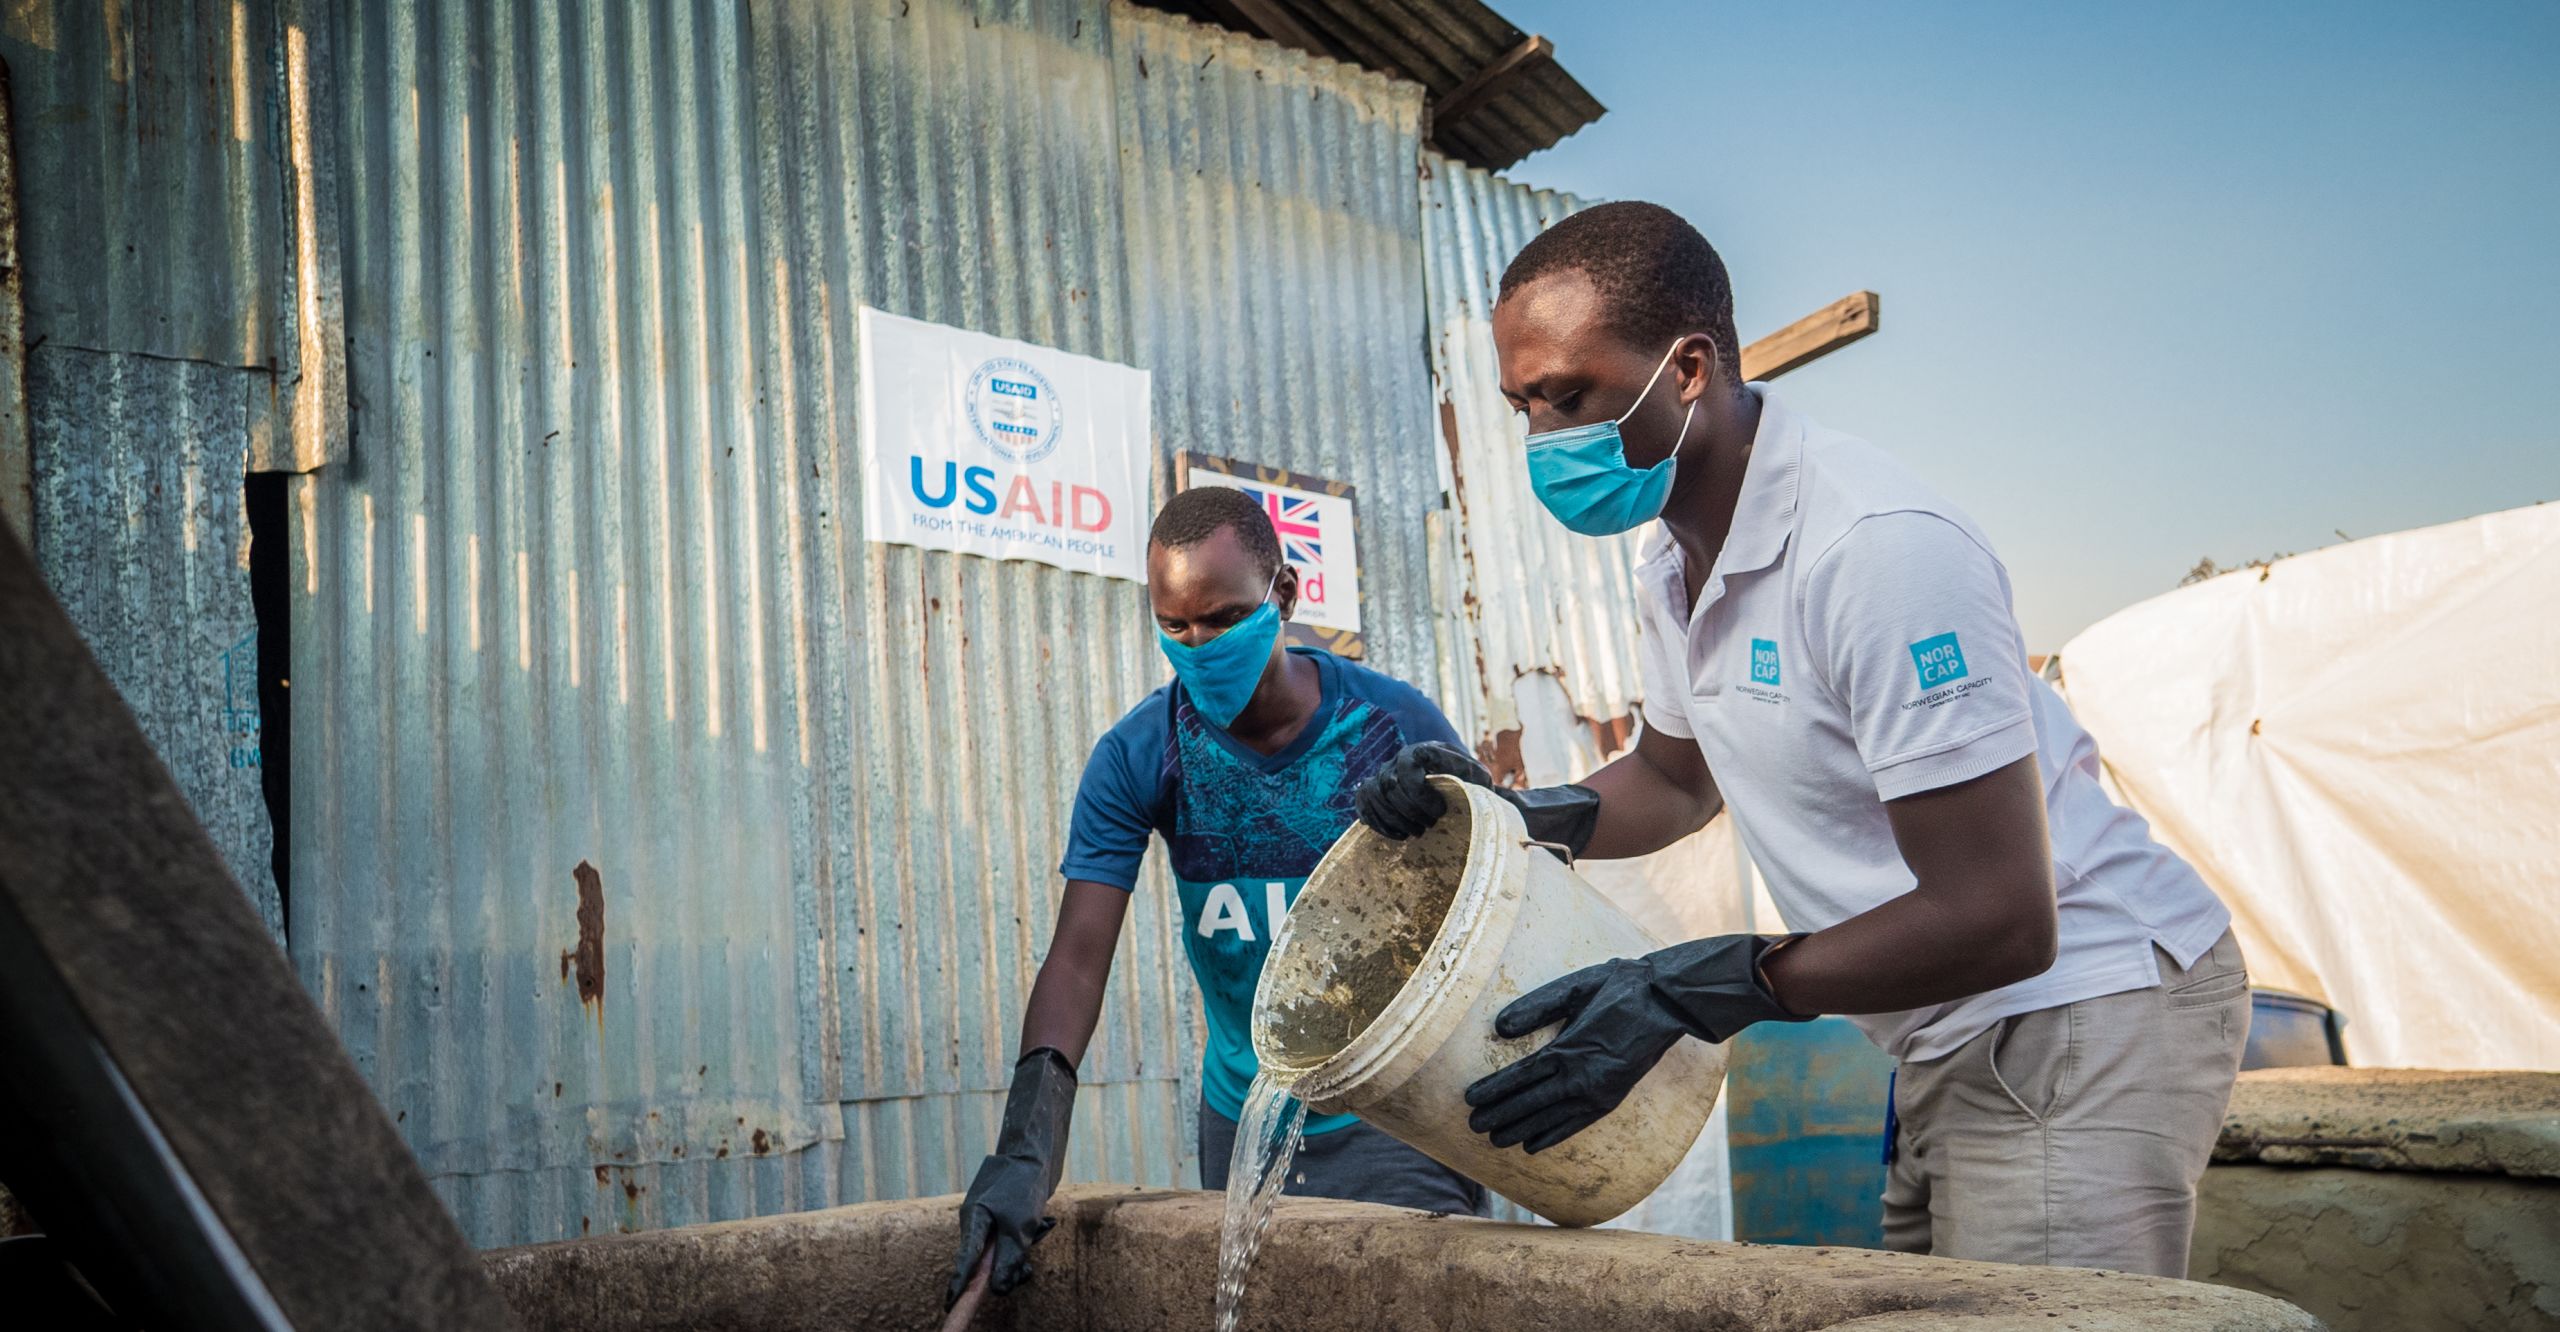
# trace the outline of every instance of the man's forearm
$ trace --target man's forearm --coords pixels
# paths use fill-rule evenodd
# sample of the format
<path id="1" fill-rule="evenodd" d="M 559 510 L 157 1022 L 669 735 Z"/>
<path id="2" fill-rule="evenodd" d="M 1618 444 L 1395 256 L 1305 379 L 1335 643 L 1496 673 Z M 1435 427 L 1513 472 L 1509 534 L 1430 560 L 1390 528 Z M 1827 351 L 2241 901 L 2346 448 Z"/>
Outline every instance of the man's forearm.
<path id="1" fill-rule="evenodd" d="M 1710 779 L 1687 784 L 1662 771 L 1640 750 L 1630 750 L 1581 781 L 1601 796 L 1599 814 L 1585 856 L 1596 859 L 1615 859 L 1645 855 L 1671 845 L 1699 830 L 1722 809 L 1722 798 Z"/>
<path id="2" fill-rule="evenodd" d="M 2037 760 L 2030 755 L 1974 779 L 1885 803 L 1898 848 L 1917 882 L 1910 892 L 1764 956 L 1762 971 L 1777 999 L 1794 1013 L 1890 1013 L 1945 1002 L 2002 987 L 2043 973 L 2054 961 L 2058 927 L 2053 861 L 2045 825 L 2044 788 Z"/>
<path id="3" fill-rule="evenodd" d="M 2055 929 L 2049 904 L 2040 924 L 2029 911 L 2002 916 L 1964 910 L 1915 891 L 1824 930 L 1804 936 L 1764 956 L 1761 969 L 1771 992 L 1788 1011 L 1800 1014 L 1862 1014 L 1896 1012 L 1951 1001 L 2031 978 L 2051 965 Z"/>
<path id="4" fill-rule="evenodd" d="M 1021 1048 L 1023 1054 L 1042 1047 L 1055 1048 L 1079 1066 L 1098 1022 L 1120 930 L 1131 898 L 1126 889 L 1091 881 L 1071 879 L 1064 886 L 1051 945 L 1026 1001 Z"/>
<path id="5" fill-rule="evenodd" d="M 1025 1053 L 1043 1046 L 1058 1049 L 1079 1067 L 1098 1022 L 1109 977 L 1108 963 L 1100 967 L 1076 966 L 1053 956 L 1039 971 L 1026 1004 L 1020 1050 Z"/>

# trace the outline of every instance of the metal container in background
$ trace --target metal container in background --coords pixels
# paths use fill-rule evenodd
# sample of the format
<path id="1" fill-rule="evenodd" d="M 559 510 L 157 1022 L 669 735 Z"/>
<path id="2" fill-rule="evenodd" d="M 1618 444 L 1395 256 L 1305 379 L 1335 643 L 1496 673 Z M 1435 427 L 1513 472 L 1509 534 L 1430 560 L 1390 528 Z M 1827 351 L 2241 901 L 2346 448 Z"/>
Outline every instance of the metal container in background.
<path id="1" fill-rule="evenodd" d="M 2300 994 L 2266 987 L 2254 987 L 2252 994 L 2251 1024 L 2242 1066 L 2243 1071 L 2260 1068 L 2347 1065 L 2341 1033 L 2346 1019 L 2321 1001 Z"/>
<path id="2" fill-rule="evenodd" d="M 1737 1241 L 1879 1247 L 1882 1239 L 1883 1138 L 1893 1062 L 1845 1018 L 1828 1017 L 1801 1024 L 1761 1024 L 1735 1037 L 1726 1098 Z M 2339 1015 L 2315 999 L 2261 987 L 2253 993 L 2252 1024 L 2243 1069 L 2344 1064 Z"/>

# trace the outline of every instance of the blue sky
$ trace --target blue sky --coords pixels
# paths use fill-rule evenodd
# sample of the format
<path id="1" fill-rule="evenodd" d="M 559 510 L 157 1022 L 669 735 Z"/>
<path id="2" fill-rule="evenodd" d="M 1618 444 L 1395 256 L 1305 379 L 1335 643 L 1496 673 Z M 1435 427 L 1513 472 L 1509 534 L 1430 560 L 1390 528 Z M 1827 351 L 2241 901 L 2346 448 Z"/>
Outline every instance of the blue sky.
<path id="1" fill-rule="evenodd" d="M 1593 198 L 1648 198 L 1682 211 L 1717 245 L 1732 271 L 1746 341 L 1861 287 L 1882 293 L 1883 331 L 1782 382 L 1799 406 L 1900 456 L 1987 528 L 2010 566 L 2030 647 L 2046 650 L 2112 611 L 2171 588 L 2201 555 L 2228 564 L 2560 497 L 2560 4 L 2019 4 L 1821 0 L 1776 4 L 1496 0 L 1506 17 L 1555 41 L 1559 58 L 1611 111 L 1596 124 L 1505 174 Z"/>

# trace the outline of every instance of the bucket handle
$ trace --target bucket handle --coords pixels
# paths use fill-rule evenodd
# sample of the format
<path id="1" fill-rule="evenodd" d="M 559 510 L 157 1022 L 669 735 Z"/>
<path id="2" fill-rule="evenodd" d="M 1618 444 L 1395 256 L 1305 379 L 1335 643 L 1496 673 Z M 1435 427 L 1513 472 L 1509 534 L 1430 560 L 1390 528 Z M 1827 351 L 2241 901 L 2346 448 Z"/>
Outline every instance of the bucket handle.
<path id="1" fill-rule="evenodd" d="M 1569 868 L 1575 865 L 1576 859 L 1570 848 L 1562 844 L 1525 838 L 1521 844 L 1526 848 L 1539 848 L 1554 852 Z"/>

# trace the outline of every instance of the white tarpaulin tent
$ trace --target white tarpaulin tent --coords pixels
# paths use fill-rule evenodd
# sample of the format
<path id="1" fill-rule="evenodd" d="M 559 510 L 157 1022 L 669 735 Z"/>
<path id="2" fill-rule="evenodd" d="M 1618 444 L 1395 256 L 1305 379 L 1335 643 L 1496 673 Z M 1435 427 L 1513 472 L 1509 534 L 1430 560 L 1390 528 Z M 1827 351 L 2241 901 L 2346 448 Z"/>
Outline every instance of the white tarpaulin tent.
<path id="1" fill-rule="evenodd" d="M 2560 502 L 2369 539 L 2220 576 L 2120 611 L 2065 645 L 2061 682 L 2075 712 L 2095 736 L 2118 795 L 2150 820 L 2158 837 L 2188 857 L 2230 904 L 2257 982 L 2318 996 L 2346 1014 L 2349 1058 L 2360 1065 L 2560 1070 Z"/>

